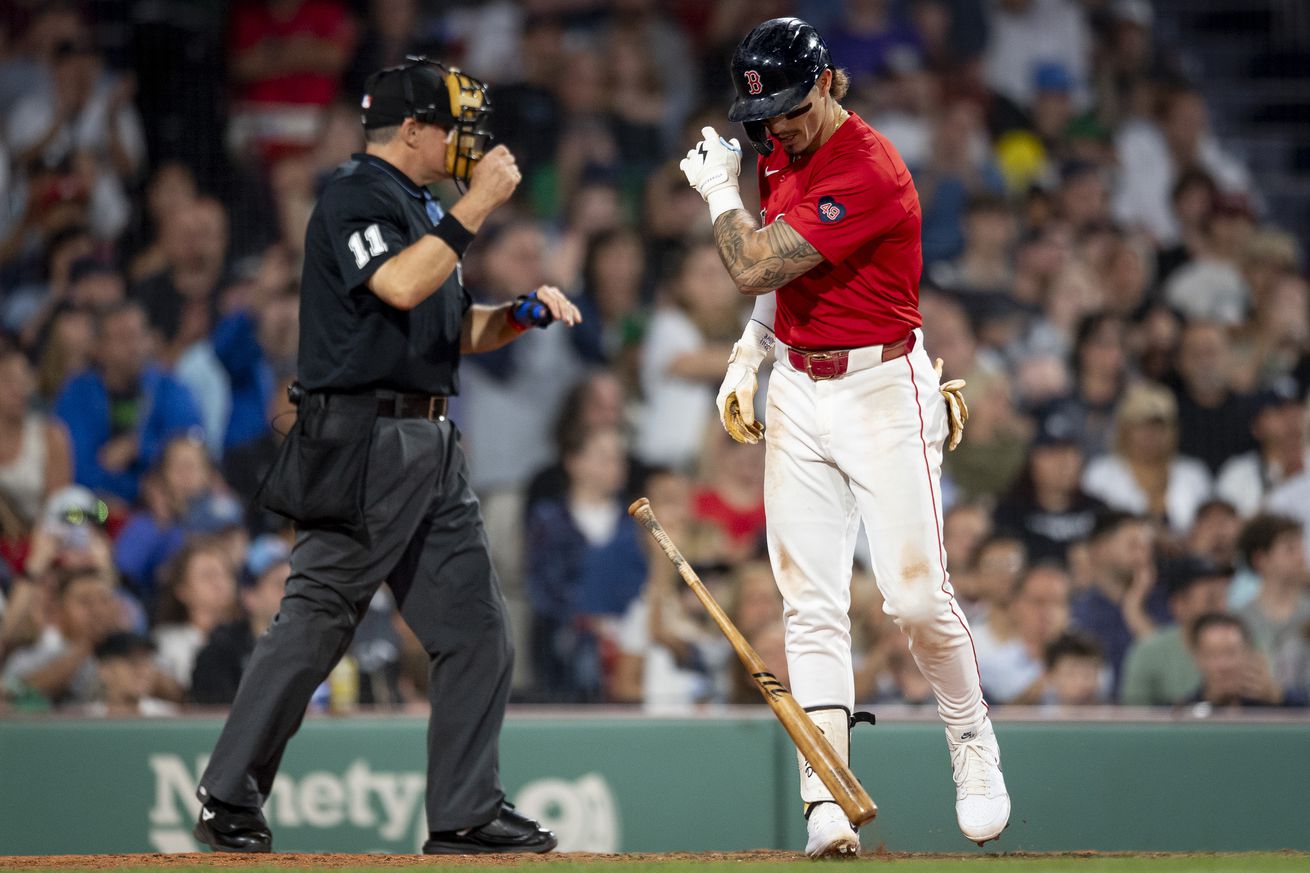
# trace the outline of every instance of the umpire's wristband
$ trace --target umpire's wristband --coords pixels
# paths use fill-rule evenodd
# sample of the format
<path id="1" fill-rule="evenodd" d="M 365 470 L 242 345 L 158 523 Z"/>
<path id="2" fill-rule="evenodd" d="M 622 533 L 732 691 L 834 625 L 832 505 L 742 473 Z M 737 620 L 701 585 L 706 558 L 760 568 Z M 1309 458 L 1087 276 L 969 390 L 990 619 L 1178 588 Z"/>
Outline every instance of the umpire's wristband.
<path id="1" fill-rule="evenodd" d="M 474 239 L 475 234 L 467 229 L 453 214 L 447 212 L 429 232 L 443 241 L 454 251 L 458 258 L 462 259 L 467 249 Z"/>

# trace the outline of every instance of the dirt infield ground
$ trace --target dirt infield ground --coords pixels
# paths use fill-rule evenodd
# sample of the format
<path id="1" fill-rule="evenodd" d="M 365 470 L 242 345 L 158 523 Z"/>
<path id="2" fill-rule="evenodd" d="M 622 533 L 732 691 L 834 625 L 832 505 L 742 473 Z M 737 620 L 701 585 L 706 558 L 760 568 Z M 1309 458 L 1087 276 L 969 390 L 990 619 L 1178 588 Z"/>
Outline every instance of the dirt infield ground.
<path id="1" fill-rule="evenodd" d="M 286 853 L 263 855 L 206 854 L 151 854 L 28 856 L 0 857 L 0 870 L 102 870 L 186 873 L 204 873 L 215 868 L 247 868 L 253 870 L 320 870 L 325 868 L 363 873 L 418 866 L 433 870 L 475 867 L 511 871 L 540 864 L 553 868 L 550 873 L 635 873 L 641 867 L 653 868 L 660 873 L 725 873 L 724 869 L 744 863 L 770 866 L 770 873 L 813 873 L 815 865 L 798 852 L 764 851 L 721 853 L 716 852 L 606 855 L 582 853 L 428 857 L 409 855 L 373 855 Z M 1310 870 L 1310 854 L 1293 852 L 1233 854 L 1107 853 L 1022 853 L 983 855 L 914 854 L 884 852 L 864 855 L 859 858 L 825 863 L 881 873 L 889 868 L 908 873 L 1010 873 L 1064 873 L 1285 873 Z"/>
<path id="2" fill-rule="evenodd" d="M 499 854 L 434 857 L 414 855 L 378 855 L 279 853 L 260 855 L 194 853 L 170 854 L 78 855 L 44 856 L 0 856 L 0 870 L 103 870 L 127 868 L 201 868 L 214 867 L 293 868 L 384 868 L 417 866 L 468 867 L 507 867 L 567 864 L 587 865 L 602 864 L 749 862 L 795 862 L 804 860 L 803 853 L 765 850 L 756 852 L 631 854 L 555 853 L 540 855 Z"/>

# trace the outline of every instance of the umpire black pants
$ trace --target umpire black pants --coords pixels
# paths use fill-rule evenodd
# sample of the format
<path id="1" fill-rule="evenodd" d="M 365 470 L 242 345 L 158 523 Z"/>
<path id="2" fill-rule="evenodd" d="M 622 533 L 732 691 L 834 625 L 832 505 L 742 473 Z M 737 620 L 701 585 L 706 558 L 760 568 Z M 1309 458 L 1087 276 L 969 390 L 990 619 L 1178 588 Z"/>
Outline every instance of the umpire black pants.
<path id="1" fill-rule="evenodd" d="M 291 555 L 292 572 L 279 611 L 270 629 L 258 642 L 197 793 L 202 802 L 211 796 L 229 804 L 258 807 L 267 799 L 288 741 L 298 728 L 313 693 L 347 649 L 372 596 L 383 580 L 390 584 L 401 613 L 430 656 L 427 815 L 430 830 L 447 831 L 477 826 L 496 818 L 504 795 L 498 772 L 498 740 L 510 686 L 513 655 L 503 598 L 492 566 L 477 499 L 469 486 L 467 465 L 452 422 L 381 418 L 375 420 L 364 492 L 364 518 L 369 537 L 367 546 L 343 533 L 315 530 L 300 532 Z"/>

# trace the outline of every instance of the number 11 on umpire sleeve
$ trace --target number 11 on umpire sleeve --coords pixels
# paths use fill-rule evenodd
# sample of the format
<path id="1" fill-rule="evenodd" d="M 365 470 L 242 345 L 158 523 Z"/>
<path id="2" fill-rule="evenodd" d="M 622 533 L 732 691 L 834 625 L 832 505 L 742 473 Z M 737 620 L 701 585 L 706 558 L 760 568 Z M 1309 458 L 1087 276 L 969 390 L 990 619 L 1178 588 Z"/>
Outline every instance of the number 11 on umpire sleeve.
<path id="1" fill-rule="evenodd" d="M 357 267 L 362 268 L 371 258 L 387 251 L 387 246 L 377 224 L 371 224 L 362 233 L 355 231 L 348 239 L 348 246 L 351 250 L 355 258 Z"/>

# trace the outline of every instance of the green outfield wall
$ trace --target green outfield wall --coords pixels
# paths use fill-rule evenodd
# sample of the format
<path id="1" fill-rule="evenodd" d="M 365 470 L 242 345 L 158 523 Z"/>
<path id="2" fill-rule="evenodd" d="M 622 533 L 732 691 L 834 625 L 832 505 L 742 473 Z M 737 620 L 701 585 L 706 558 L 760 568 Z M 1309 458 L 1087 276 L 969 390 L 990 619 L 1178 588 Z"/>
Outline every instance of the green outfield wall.
<path id="1" fill-rule="evenodd" d="M 1310 849 L 1310 723 L 1005 722 L 997 722 L 1014 809 L 1011 826 L 994 850 L 1203 850 Z M 561 836 L 561 849 L 593 851 L 736 850 L 803 846 L 794 751 L 782 731 L 768 717 L 673 718 L 585 715 L 512 715 L 502 741 L 502 775 L 509 795 L 525 812 L 551 824 Z M 191 792 L 222 722 L 214 717 L 160 721 L 13 720 L 0 723 L 0 855 L 193 850 L 190 829 L 198 807 Z M 290 747 L 267 811 L 279 851 L 413 852 L 423 839 L 425 721 L 410 717 L 310 718 Z M 978 851 L 955 830 L 949 764 L 941 726 L 930 722 L 898 723 L 855 731 L 852 766 L 881 807 L 878 819 L 863 830 L 864 846 L 908 851 Z"/>

